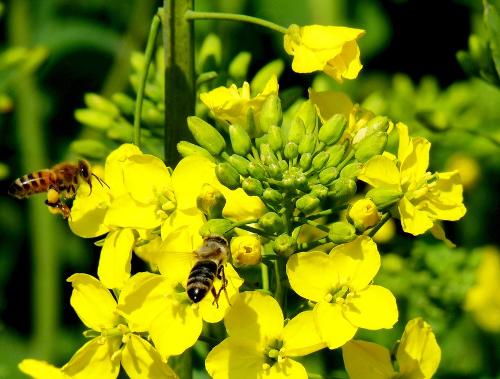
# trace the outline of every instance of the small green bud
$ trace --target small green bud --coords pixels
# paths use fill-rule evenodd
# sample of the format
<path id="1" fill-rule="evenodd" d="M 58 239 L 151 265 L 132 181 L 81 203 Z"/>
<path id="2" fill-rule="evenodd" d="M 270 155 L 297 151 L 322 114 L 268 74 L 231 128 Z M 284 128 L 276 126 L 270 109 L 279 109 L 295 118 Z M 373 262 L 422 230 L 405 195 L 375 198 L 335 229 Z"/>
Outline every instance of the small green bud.
<path id="1" fill-rule="evenodd" d="M 196 61 L 197 65 L 196 70 L 197 73 L 207 72 L 208 71 L 217 69 L 220 65 L 222 53 L 222 44 L 219 36 L 215 35 L 217 34 L 209 33 L 204 39 L 200 48 L 198 52 L 198 56 Z"/>
<path id="2" fill-rule="evenodd" d="M 313 170 L 319 171 L 325 166 L 329 158 L 329 154 L 327 152 L 323 151 L 322 151 L 316 155 L 313 159 L 312 162 L 312 167 L 315 169 Z"/>
<path id="3" fill-rule="evenodd" d="M 288 189 L 295 189 L 295 178 L 289 176 L 282 178 L 282 183 L 285 188 Z"/>
<path id="4" fill-rule="evenodd" d="M 334 179 L 336 179 L 339 173 L 337 168 L 335 167 L 327 167 L 319 173 L 319 177 L 320 183 L 326 186 L 332 183 Z"/>
<path id="5" fill-rule="evenodd" d="M 299 163 L 300 167 L 305 171 L 309 169 L 311 167 L 312 159 L 312 154 L 310 153 L 304 153 L 303 155 L 302 153 Z"/>
<path id="6" fill-rule="evenodd" d="M 234 190 L 240 186 L 240 176 L 236 169 L 228 163 L 224 162 L 225 163 L 219 163 L 216 167 L 215 171 L 218 179 L 220 183 L 229 188 Z"/>
<path id="7" fill-rule="evenodd" d="M 335 114 L 324 124 L 320 127 L 318 134 L 318 139 L 322 142 L 329 146 L 335 144 L 341 137 L 346 127 L 347 123 L 346 117 L 342 114 Z"/>
<path id="8" fill-rule="evenodd" d="M 327 148 L 326 151 L 330 156 L 328 160 L 326 165 L 327 167 L 336 166 L 343 160 L 346 151 L 348 146 L 348 142 L 346 141 L 345 143 L 341 144 L 336 144 Z"/>
<path id="9" fill-rule="evenodd" d="M 201 211 L 206 215 L 208 219 L 214 219 L 221 218 L 223 209 L 226 203 L 226 199 L 222 193 L 210 184 L 204 184 L 201 189 L 200 193 L 197 198 L 197 208 Z"/>
<path id="10" fill-rule="evenodd" d="M 315 196 L 311 194 L 306 194 L 299 198 L 296 202 L 296 208 L 303 212 L 303 213 L 307 214 L 313 211 L 319 206 L 320 202 L 320 200 Z"/>
<path id="11" fill-rule="evenodd" d="M 202 147 L 206 149 L 209 153 L 215 156 L 219 155 L 225 148 L 226 144 L 224 139 L 222 135 L 211 125 L 206 122 L 200 118 L 195 116 L 189 116 L 187 119 L 188 127 L 197 143 Z"/>
<path id="12" fill-rule="evenodd" d="M 111 126 L 107 129 L 106 134 L 108 138 L 124 142 L 132 140 L 133 130 L 132 126 L 126 120 L 121 120 L 118 122 L 113 122 Z M 147 130 L 143 130 L 144 132 Z"/>
<path id="13" fill-rule="evenodd" d="M 243 80 L 247 77 L 248 70 L 251 60 L 251 53 L 244 51 L 237 54 L 232 60 L 229 65 L 228 70 L 230 77 Z"/>
<path id="14" fill-rule="evenodd" d="M 277 255 L 284 257 L 288 257 L 297 251 L 297 240 L 292 237 L 286 234 L 282 234 L 274 240 L 273 245 L 273 249 Z"/>
<path id="15" fill-rule="evenodd" d="M 247 154 L 250 151 L 252 144 L 250 137 L 246 131 L 242 126 L 237 124 L 229 125 L 229 134 L 232 146 L 234 153 L 243 156 Z"/>
<path id="16" fill-rule="evenodd" d="M 375 204 L 379 210 L 384 210 L 395 204 L 400 200 L 403 195 L 400 190 L 387 188 L 377 187 L 379 188 L 374 188 L 368 191 L 365 198 L 371 199 Z"/>
<path id="17" fill-rule="evenodd" d="M 263 193 L 263 197 L 264 201 L 265 201 L 272 204 L 280 204 L 283 200 L 283 195 L 278 191 L 274 189 L 270 188 L 266 188 Z"/>
<path id="18" fill-rule="evenodd" d="M 283 220 L 277 213 L 273 212 L 268 212 L 259 218 L 258 223 L 261 228 L 266 232 L 272 234 L 276 234 L 284 232 L 284 225 Z"/>
<path id="19" fill-rule="evenodd" d="M 112 101 L 117 105 L 123 115 L 133 115 L 135 111 L 135 100 L 123 93 L 116 93 L 111 96 Z"/>
<path id="20" fill-rule="evenodd" d="M 277 157 L 276 156 L 272 150 L 269 144 L 261 144 L 260 147 L 260 157 L 262 162 L 266 165 L 275 164 L 277 165 L 278 161 Z"/>
<path id="21" fill-rule="evenodd" d="M 70 149 L 78 155 L 84 156 L 90 158 L 98 160 L 103 158 L 107 156 L 109 152 L 107 146 L 100 141 L 91 139 L 81 139 L 73 141 L 70 145 Z"/>
<path id="22" fill-rule="evenodd" d="M 240 175 L 244 176 L 248 175 L 248 166 L 250 162 L 245 158 L 239 155 L 234 154 L 229 157 L 228 162 L 237 170 Z"/>
<path id="23" fill-rule="evenodd" d="M 118 107 L 109 100 L 97 94 L 93 93 L 86 93 L 84 96 L 84 101 L 87 106 L 92 109 L 100 111 L 104 113 L 113 118 L 119 116 L 120 113 Z"/>
<path id="24" fill-rule="evenodd" d="M 142 116 L 142 120 L 147 124 L 155 126 L 163 127 L 165 118 L 163 113 L 159 111 L 155 104 L 151 102 L 144 99 L 143 104 Z"/>
<path id="25" fill-rule="evenodd" d="M 264 135 L 255 138 L 254 143 L 257 149 L 258 150 L 259 150 L 261 145 L 264 144 L 268 144 L 268 134 L 264 134 Z"/>
<path id="26" fill-rule="evenodd" d="M 345 166 L 342 170 L 340 174 L 340 178 L 356 179 L 360 172 L 363 166 L 361 163 L 357 162 L 353 162 Z"/>
<path id="27" fill-rule="evenodd" d="M 356 151 L 355 154 L 355 158 L 359 161 L 364 163 L 369 160 L 373 156 L 381 154 L 384 150 L 387 143 L 388 136 L 386 132 L 375 132 L 375 133 L 365 138 L 356 145 L 355 146 Z"/>
<path id="28" fill-rule="evenodd" d="M 309 153 L 313 153 L 316 145 L 317 140 L 315 134 L 306 134 L 301 142 L 299 143 L 298 148 L 299 154 Z"/>
<path id="29" fill-rule="evenodd" d="M 243 180 L 242 185 L 243 190 L 249 195 L 252 196 L 261 196 L 263 193 L 263 189 L 262 185 L 260 181 L 254 178 L 249 177 Z"/>
<path id="30" fill-rule="evenodd" d="M 305 192 L 308 192 L 310 188 L 309 189 L 308 179 L 305 174 L 300 174 L 296 176 L 295 181 L 295 186 L 296 188 Z"/>
<path id="31" fill-rule="evenodd" d="M 332 224 L 331 223 L 329 232 L 328 237 L 330 241 L 336 244 L 340 244 L 350 242 L 356 238 L 356 231 L 353 225 L 346 222 L 336 222 Z"/>
<path id="32" fill-rule="evenodd" d="M 74 114 L 77 121 L 87 126 L 100 130 L 104 130 L 108 129 L 112 126 L 113 122 L 113 118 L 106 114 L 100 111 L 92 109 L 77 109 Z"/>
<path id="33" fill-rule="evenodd" d="M 261 181 L 266 179 L 267 177 L 265 169 L 262 165 L 262 164 L 254 162 L 250 162 L 248 166 L 248 171 L 251 176 L 256 179 L 261 180 Z"/>
<path id="34" fill-rule="evenodd" d="M 324 199 L 328 194 L 328 188 L 325 186 L 321 184 L 316 184 L 311 187 L 311 191 L 310 193 L 320 199 Z"/>
<path id="35" fill-rule="evenodd" d="M 271 126 L 276 126 L 281 124 L 282 120 L 282 113 L 281 102 L 278 96 L 273 94 L 268 96 L 263 105 L 261 109 L 259 117 L 260 127 L 263 132 L 268 132 Z"/>
<path id="36" fill-rule="evenodd" d="M 254 109 L 251 107 L 247 109 L 246 120 L 246 129 L 248 133 L 251 137 L 256 137 L 262 133 L 259 131 L 257 131 L 257 127 L 255 117 Z"/>
<path id="37" fill-rule="evenodd" d="M 234 223 L 230 220 L 226 219 L 210 219 L 199 229 L 199 233 L 202 237 L 206 237 L 212 235 L 226 235 L 230 233 L 233 228 Z"/>
<path id="38" fill-rule="evenodd" d="M 283 172 L 287 170 L 288 170 L 288 163 L 284 160 L 280 160 L 278 163 L 278 164 L 280 168 Z"/>
<path id="39" fill-rule="evenodd" d="M 293 142 L 289 142 L 285 145 L 284 152 L 284 156 L 289 160 L 290 160 L 297 157 L 298 155 L 298 147 L 297 143 Z"/>
<path id="40" fill-rule="evenodd" d="M 390 122 L 389 121 L 388 117 L 384 116 L 376 116 L 371 119 L 365 124 L 363 128 L 366 128 L 368 133 L 366 136 L 378 131 L 386 132 L 388 130 Z"/>
<path id="41" fill-rule="evenodd" d="M 309 99 L 301 104 L 296 116 L 301 118 L 304 124 L 306 133 L 309 134 L 313 133 L 316 129 L 316 125 L 317 117 L 315 105 Z"/>
<path id="42" fill-rule="evenodd" d="M 306 132 L 304 123 L 302 119 L 298 117 L 296 117 L 292 122 L 292 123 L 288 131 L 287 140 L 289 142 L 293 142 L 298 145 L 302 140 L 305 136 Z"/>
<path id="43" fill-rule="evenodd" d="M 282 149 L 283 145 L 283 141 L 281 132 L 281 128 L 275 125 L 270 125 L 268 131 L 268 142 L 271 148 L 274 152 L 276 152 Z"/>
<path id="44" fill-rule="evenodd" d="M 346 178 L 341 178 L 334 180 L 330 188 L 329 196 L 333 197 L 337 202 L 342 202 L 346 201 L 353 196 L 356 192 L 357 188 L 356 183 L 354 180 Z"/>
<path id="45" fill-rule="evenodd" d="M 180 141 L 177 145 L 177 149 L 180 154 L 184 157 L 186 157 L 192 155 L 200 155 L 205 157 L 211 160 L 211 161 L 215 161 L 212 155 L 205 149 L 199 146 L 186 141 Z"/>
<path id="46" fill-rule="evenodd" d="M 272 178 L 280 180 L 283 176 L 283 174 L 281 170 L 279 165 L 276 163 L 272 163 L 266 168 L 268 168 L 268 172 L 269 174 Z"/>

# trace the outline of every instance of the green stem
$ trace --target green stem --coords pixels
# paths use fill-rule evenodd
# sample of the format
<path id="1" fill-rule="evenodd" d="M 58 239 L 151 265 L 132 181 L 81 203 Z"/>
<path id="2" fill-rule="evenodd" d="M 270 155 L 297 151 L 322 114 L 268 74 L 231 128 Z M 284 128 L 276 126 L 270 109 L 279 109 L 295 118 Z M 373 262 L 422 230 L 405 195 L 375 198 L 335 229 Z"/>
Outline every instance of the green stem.
<path id="1" fill-rule="evenodd" d="M 266 291 L 269 291 L 269 269 L 267 265 L 263 262 L 260 263 L 262 282 L 262 289 Z"/>
<path id="2" fill-rule="evenodd" d="M 329 232 L 329 227 L 325 225 L 306 218 L 298 217 L 294 217 L 294 222 L 298 222 L 302 224 L 308 224 L 314 227 L 323 231 Z"/>
<path id="3" fill-rule="evenodd" d="M 286 34 L 288 29 L 272 22 L 255 17 L 245 15 L 228 13 L 209 12 L 187 11 L 185 15 L 186 20 L 214 20 L 235 21 L 249 23 L 261 26 L 272 30 L 281 33 Z"/>
<path id="4" fill-rule="evenodd" d="M 326 237 L 306 243 L 299 244 L 298 247 L 298 251 L 307 251 L 318 246 L 323 245 L 327 243 L 332 242 Z"/>
<path id="5" fill-rule="evenodd" d="M 348 204 L 343 204 L 338 206 L 330 208 L 305 217 L 306 219 L 311 220 L 319 218 L 333 214 L 345 209 L 348 207 Z"/>
<path id="6" fill-rule="evenodd" d="M 283 292 L 284 294 L 282 283 L 282 265 L 283 265 L 281 257 L 278 257 L 278 259 L 274 261 L 275 286 L 274 297 L 277 300 L 281 307 L 283 307 Z"/>
<path id="7" fill-rule="evenodd" d="M 373 228 L 369 229 L 369 230 L 367 234 L 369 237 L 373 237 L 378 231 L 391 217 L 390 213 L 388 212 L 389 213 L 385 213 L 380 220 Z"/>
<path id="8" fill-rule="evenodd" d="M 351 150 L 346 157 L 337 167 L 339 173 L 351 160 L 354 156 L 355 155 L 355 151 L 353 150 Z"/>
<path id="9" fill-rule="evenodd" d="M 156 14 L 153 18 L 151 25 L 144 57 L 144 66 L 141 75 L 135 104 L 134 119 L 134 144 L 140 148 L 141 132 L 140 134 L 142 108 L 147 79 L 148 72 L 153 56 L 157 36 L 160 23 L 160 17 Z"/>

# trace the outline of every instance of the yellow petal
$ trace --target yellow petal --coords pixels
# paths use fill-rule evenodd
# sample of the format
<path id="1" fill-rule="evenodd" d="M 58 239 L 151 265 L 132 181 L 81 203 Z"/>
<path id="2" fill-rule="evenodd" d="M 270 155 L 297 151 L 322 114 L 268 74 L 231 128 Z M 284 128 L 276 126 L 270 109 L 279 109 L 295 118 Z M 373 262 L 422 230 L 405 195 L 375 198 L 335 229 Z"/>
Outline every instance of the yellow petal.
<path id="1" fill-rule="evenodd" d="M 317 328 L 314 318 L 312 310 L 302 312 L 289 321 L 284 328 L 283 333 L 283 348 L 285 355 L 290 357 L 307 355 L 314 352 L 322 349 L 326 347 L 326 343 L 322 340 Z"/>
<path id="2" fill-rule="evenodd" d="M 109 226 L 116 228 L 118 227 L 125 228 L 134 228 L 151 229 L 155 228 L 161 224 L 162 219 L 159 212 L 159 204 L 154 203 L 146 204 L 142 204 L 136 201 L 128 194 L 124 194 L 121 196 L 116 198 L 112 201 L 104 218 L 104 223 Z"/>
<path id="3" fill-rule="evenodd" d="M 406 197 L 402 197 L 398 205 L 401 222 L 402 227 L 405 232 L 415 235 L 419 235 L 424 233 L 428 230 L 433 226 L 433 221 L 431 216 L 428 212 L 419 209 L 414 206 Z"/>
<path id="4" fill-rule="evenodd" d="M 350 289 L 355 291 L 365 288 L 373 279 L 380 267 L 380 255 L 378 252 L 376 243 L 369 237 L 365 236 L 361 236 L 350 242 L 339 245 L 333 248 L 330 253 L 331 263 L 339 272 L 337 278 L 339 285 L 347 285 Z"/>
<path id="5" fill-rule="evenodd" d="M 282 311 L 277 301 L 270 296 L 256 291 L 242 292 L 231 299 L 232 305 L 225 317 L 224 322 L 229 335 L 240 340 L 244 340 L 255 343 L 263 348 L 273 341 L 281 336 L 284 321 Z"/>
<path id="6" fill-rule="evenodd" d="M 412 148 L 409 135 L 408 128 L 405 123 L 397 122 L 396 126 L 399 135 L 398 154 L 398 158 L 400 162 L 405 160 L 408 155 L 412 153 Z"/>
<path id="7" fill-rule="evenodd" d="M 348 119 L 353 107 L 353 104 L 350 98 L 342 92 L 329 91 L 317 92 L 312 89 L 309 89 L 309 98 L 315 106 L 318 112 L 320 118 L 323 123 L 330 119 L 334 114 L 343 114 Z"/>
<path id="8" fill-rule="evenodd" d="M 463 203 L 463 189 L 458 172 L 446 172 L 444 173 L 438 173 L 438 180 L 430 185 L 429 186 L 429 191 L 426 196 L 426 202 L 421 202 L 421 206 L 433 214 L 436 219 L 442 220 L 455 221 L 463 217 L 467 211 Z"/>
<path id="9" fill-rule="evenodd" d="M 165 243 L 168 247 L 168 251 L 191 251 L 200 246 L 202 241 L 199 230 L 206 220 L 203 214 L 196 208 L 182 210 L 178 209 L 173 212 L 161 226 L 161 236 Z"/>
<path id="10" fill-rule="evenodd" d="M 385 156 L 377 155 L 369 160 L 362 169 L 358 179 L 367 183 L 376 188 L 379 187 L 385 187 L 389 188 L 400 189 L 400 173 L 394 161 Z"/>
<path id="11" fill-rule="evenodd" d="M 391 328 L 398 321 L 398 311 L 394 295 L 387 289 L 383 287 L 375 285 L 370 285 L 364 290 L 357 292 L 350 297 L 346 300 L 347 305 L 343 308 L 345 317 L 354 325 L 361 328 L 376 330 L 383 328 Z"/>
<path id="12" fill-rule="evenodd" d="M 307 379 L 308 377 L 307 372 L 304 366 L 300 363 L 292 359 L 287 358 L 279 362 L 275 363 L 270 369 L 264 371 L 262 378 L 271 379 Z"/>
<path id="13" fill-rule="evenodd" d="M 356 340 L 351 340 L 342 347 L 343 358 L 345 367 L 350 379 L 390 379 L 394 377 L 395 373 L 391 363 L 390 353 L 388 349 L 384 347 L 371 342 Z"/>
<path id="14" fill-rule="evenodd" d="M 223 210 L 223 216 L 230 219 L 238 221 L 242 221 L 260 217 L 266 212 L 266 207 L 259 197 L 247 195 L 241 187 L 235 190 L 231 190 L 217 182 L 216 188 L 220 190 L 226 199 L 226 204 Z"/>
<path id="15" fill-rule="evenodd" d="M 153 346 L 137 335 L 130 334 L 128 340 L 122 353 L 122 364 L 128 376 L 132 379 L 174 379 L 178 378 L 174 371 L 164 362 L 161 360 L 160 356 Z"/>
<path id="16" fill-rule="evenodd" d="M 108 288 L 122 288 L 130 276 L 131 264 L 131 256 L 133 247 L 135 240 L 134 234 L 131 229 L 121 229 L 109 233 L 104 242 L 101 252 L 98 269 L 98 275 L 101 282 Z"/>
<path id="17" fill-rule="evenodd" d="M 121 342 L 121 337 L 97 337 L 88 342 L 76 352 L 67 364 L 62 367 L 62 370 L 70 377 L 74 379 L 86 379 L 90 378 L 109 379 L 116 379 L 118 375 L 120 367 L 119 357 L 113 356 L 118 350 Z"/>
<path id="18" fill-rule="evenodd" d="M 416 138 L 410 138 L 410 145 L 406 157 L 403 159 L 398 156 L 400 164 L 401 185 L 405 188 L 405 184 L 407 185 L 412 183 L 416 183 L 423 178 L 426 173 L 428 167 L 429 161 L 430 142 L 423 138 L 418 137 Z"/>
<path id="19" fill-rule="evenodd" d="M 224 340 L 213 348 L 208 354 L 205 361 L 205 366 L 208 373 L 213 379 L 234 379 L 236 374 L 239 379 L 253 379 L 262 377 L 263 365 L 265 361 L 264 353 L 246 344 L 242 343 L 237 339 L 230 337 Z"/>
<path id="20" fill-rule="evenodd" d="M 325 300 L 325 296 L 334 288 L 337 283 L 338 268 L 333 263 L 330 257 L 326 253 L 316 251 L 304 252 L 292 255 L 287 262 L 286 269 L 287 274 L 291 287 L 296 293 L 305 298 L 317 302 L 321 302 Z"/>
<path id="21" fill-rule="evenodd" d="M 153 321 L 149 330 L 151 339 L 160 355 L 165 361 L 169 356 L 180 354 L 190 347 L 194 345 L 201 333 L 203 322 L 196 306 L 194 306 L 187 301 L 179 301 L 169 298 L 165 303 L 164 309 Z"/>
<path id="22" fill-rule="evenodd" d="M 123 164 L 129 157 L 142 154 L 141 150 L 136 145 L 130 144 L 122 144 L 122 145 L 109 154 L 106 160 L 105 167 L 105 176 L 106 182 L 112 190 L 113 197 L 119 197 L 127 192 L 124 183 L 124 179 Z"/>
<path id="23" fill-rule="evenodd" d="M 73 291 L 71 296 L 70 303 L 82 321 L 87 327 L 97 331 L 103 331 L 115 327 L 120 319 L 115 311 L 117 303 L 109 291 L 104 285 L 92 276 L 85 274 L 75 274 L 66 279 L 73 285 Z"/>
<path id="24" fill-rule="evenodd" d="M 146 272 L 142 272 L 133 276 L 128 280 L 120 293 L 117 310 L 123 316 L 127 319 L 130 330 L 136 332 L 146 332 L 149 328 L 152 322 L 164 308 L 167 297 L 173 293 L 173 284 L 167 280 L 164 276 Z"/>
<path id="25" fill-rule="evenodd" d="M 340 347 L 353 338 L 358 328 L 353 325 L 343 316 L 342 307 L 341 305 L 333 303 L 317 303 L 313 310 L 314 319 L 316 323 L 319 332 L 323 341 L 327 344 L 328 348 L 333 349 Z"/>
<path id="26" fill-rule="evenodd" d="M 406 326 L 396 354 L 400 367 L 401 374 L 419 378 L 427 379 L 432 377 L 438 368 L 441 356 L 441 351 L 436 341 L 436 339 L 429 324 L 428 324 L 420 318 L 416 318 L 409 321 Z"/>
<path id="27" fill-rule="evenodd" d="M 17 365 L 21 371 L 35 379 L 69 379 L 69 377 L 62 372 L 61 369 L 54 366 L 46 362 L 33 359 L 25 359 Z"/>

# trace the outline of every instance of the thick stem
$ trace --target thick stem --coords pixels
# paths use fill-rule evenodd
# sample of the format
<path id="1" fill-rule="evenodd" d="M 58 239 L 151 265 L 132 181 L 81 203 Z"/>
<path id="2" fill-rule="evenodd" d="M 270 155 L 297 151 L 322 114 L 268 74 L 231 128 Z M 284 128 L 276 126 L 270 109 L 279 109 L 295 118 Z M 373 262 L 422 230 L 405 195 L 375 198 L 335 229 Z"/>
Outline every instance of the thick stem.
<path id="1" fill-rule="evenodd" d="M 367 234 L 369 237 L 373 237 L 378 231 L 391 217 L 391 216 L 390 212 L 388 212 L 384 214 L 380 220 L 374 227 L 369 230 Z"/>

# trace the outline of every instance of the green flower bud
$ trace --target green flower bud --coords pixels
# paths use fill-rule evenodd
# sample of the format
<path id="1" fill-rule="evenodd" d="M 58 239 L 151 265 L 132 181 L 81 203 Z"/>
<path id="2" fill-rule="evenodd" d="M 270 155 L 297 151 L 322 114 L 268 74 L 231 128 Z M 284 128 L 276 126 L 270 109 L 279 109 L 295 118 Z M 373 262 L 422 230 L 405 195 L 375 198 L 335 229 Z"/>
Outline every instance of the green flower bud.
<path id="1" fill-rule="evenodd" d="M 300 167 L 305 171 L 309 169 L 311 167 L 312 161 L 312 154 L 310 153 L 304 153 L 303 155 L 302 153 L 299 163 Z"/>
<path id="2" fill-rule="evenodd" d="M 195 116 L 191 116 L 187 118 L 188 127 L 197 143 L 202 147 L 206 149 L 209 153 L 215 156 L 219 155 L 225 148 L 226 144 L 224 139 L 222 135 L 211 125 L 206 122 L 200 118 Z"/>
<path id="3" fill-rule="evenodd" d="M 217 69 L 220 65 L 222 53 L 222 44 L 219 36 L 211 33 L 206 36 L 199 50 L 198 55 L 196 62 L 197 63 L 196 72 L 199 73 L 205 72 Z"/>
<path id="4" fill-rule="evenodd" d="M 336 222 L 332 224 L 331 223 L 329 232 L 328 237 L 330 241 L 336 244 L 340 244 L 350 242 L 356 238 L 356 231 L 353 225 L 346 222 Z"/>
<path id="5" fill-rule="evenodd" d="M 315 169 L 313 170 L 319 171 L 325 166 L 329 158 L 329 154 L 327 152 L 323 151 L 322 151 L 316 155 L 313 159 L 312 162 L 312 167 Z"/>
<path id="6" fill-rule="evenodd" d="M 315 132 L 316 126 L 317 117 L 315 105 L 309 99 L 301 104 L 296 116 L 301 118 L 304 124 L 306 133 L 310 134 Z"/>
<path id="7" fill-rule="evenodd" d="M 245 158 L 239 155 L 234 154 L 229 157 L 228 162 L 237 170 L 239 174 L 243 176 L 247 176 L 248 174 L 248 166 L 250 162 Z"/>
<path id="8" fill-rule="evenodd" d="M 298 117 L 296 117 L 292 122 L 292 123 L 288 131 L 287 140 L 289 142 L 293 142 L 298 145 L 302 140 L 305 136 L 306 132 L 304 123 L 302 119 Z"/>
<path id="9" fill-rule="evenodd" d="M 310 193 L 320 199 L 324 199 L 328 194 L 328 188 L 325 186 L 321 184 L 316 184 L 311 187 L 311 191 Z"/>
<path id="10" fill-rule="evenodd" d="M 295 189 L 295 178 L 289 176 L 282 178 L 282 183 L 285 188 L 288 189 Z"/>
<path id="11" fill-rule="evenodd" d="M 342 114 L 335 114 L 324 124 L 320 127 L 318 134 L 318 139 L 322 142 L 329 146 L 335 144 L 339 140 L 343 133 L 346 127 L 347 123 L 346 117 Z"/>
<path id="12" fill-rule="evenodd" d="M 251 53 L 244 51 L 237 54 L 232 60 L 229 65 L 228 70 L 230 77 L 243 80 L 247 77 L 248 70 L 251 60 Z"/>
<path id="13" fill-rule="evenodd" d="M 197 208 L 201 211 L 206 215 L 208 219 L 212 219 L 221 218 L 223 209 L 226 203 L 226 199 L 222 193 L 210 184 L 204 184 L 201 189 L 200 193 L 197 198 Z"/>
<path id="14" fill-rule="evenodd" d="M 120 113 L 118 107 L 109 100 L 97 94 L 93 93 L 86 93 L 84 96 L 84 101 L 86 105 L 90 108 L 104 113 L 113 118 L 119 116 Z"/>
<path id="15" fill-rule="evenodd" d="M 342 170 L 339 177 L 343 178 L 352 179 L 356 179 L 360 172 L 363 166 L 361 163 L 357 162 L 353 162 L 345 166 Z"/>
<path id="16" fill-rule="evenodd" d="M 87 139 L 83 139 L 79 140 L 76 140 L 71 143 L 70 147 L 71 151 L 72 151 L 79 155 L 98 160 L 104 158 L 108 155 L 109 151 L 105 144 L 97 140 Z"/>
<path id="17" fill-rule="evenodd" d="M 301 142 L 299 143 L 298 148 L 299 154 L 309 153 L 313 153 L 317 142 L 315 134 L 306 134 Z"/>
<path id="18" fill-rule="evenodd" d="M 278 160 L 276 156 L 272 150 L 269 144 L 261 144 L 260 147 L 260 157 L 263 163 L 267 165 L 273 164 L 273 163 L 277 165 L 278 161 Z"/>
<path id="19" fill-rule="evenodd" d="M 343 159 L 348 146 L 348 142 L 346 141 L 345 143 L 341 144 L 336 144 L 327 148 L 325 151 L 330 155 L 326 165 L 328 167 L 337 166 Z"/>
<path id="20" fill-rule="evenodd" d="M 243 190 L 249 195 L 252 196 L 261 196 L 263 193 L 263 189 L 262 185 L 260 181 L 254 178 L 249 177 L 243 180 L 242 185 Z"/>
<path id="21" fill-rule="evenodd" d="M 333 182 L 333 180 L 337 177 L 339 173 L 336 167 L 328 167 L 323 170 L 319 173 L 319 177 L 320 183 L 326 186 Z"/>
<path id="22" fill-rule="evenodd" d="M 107 137 L 111 139 L 126 142 L 131 141 L 133 133 L 133 128 L 131 124 L 124 120 L 120 120 L 119 122 L 113 122 L 106 132 Z M 145 132 L 147 131 L 145 130 L 142 131 Z M 146 133 L 144 133 L 145 137 Z"/>
<path id="23" fill-rule="evenodd" d="M 278 96 L 273 94 L 267 97 L 261 109 L 259 117 L 260 127 L 263 132 L 268 132 L 271 126 L 276 126 L 281 124 L 282 120 L 282 115 L 281 102 Z"/>
<path id="24" fill-rule="evenodd" d="M 293 142 L 289 142 L 285 145 L 284 152 L 284 156 L 289 160 L 290 160 L 297 157 L 298 155 L 298 147 L 297 143 Z"/>
<path id="25" fill-rule="evenodd" d="M 367 129 L 367 134 L 366 136 L 373 134 L 375 132 L 379 131 L 383 132 L 387 132 L 390 123 L 388 117 L 384 116 L 376 116 L 371 119 L 364 125 L 363 129 Z"/>
<path id="26" fill-rule="evenodd" d="M 212 155 L 205 149 L 199 146 L 186 141 L 180 141 L 177 145 L 177 149 L 181 156 L 186 157 L 192 155 L 200 155 L 205 157 L 211 160 L 211 161 L 215 161 Z"/>
<path id="27" fill-rule="evenodd" d="M 258 150 L 259 150 L 261 145 L 264 144 L 268 144 L 268 136 L 269 135 L 265 134 L 259 137 L 255 138 L 254 143 L 257 149 Z"/>
<path id="28" fill-rule="evenodd" d="M 357 187 L 355 181 L 351 179 L 347 178 L 341 178 L 334 180 L 330 188 L 328 195 L 334 198 L 337 202 L 341 203 L 346 201 L 352 197 L 357 191 Z"/>
<path id="29" fill-rule="evenodd" d="M 303 174 L 299 174 L 301 175 L 297 175 L 295 179 L 295 187 L 300 190 L 304 192 L 308 192 L 310 189 L 308 181 L 308 178 Z"/>
<path id="30" fill-rule="evenodd" d="M 273 243 L 273 249 L 277 255 L 284 257 L 288 257 L 297 251 L 297 240 L 292 237 L 286 234 L 282 234 L 275 239 Z"/>
<path id="31" fill-rule="evenodd" d="M 247 154 L 250 151 L 252 144 L 250 137 L 246 131 L 242 126 L 237 124 L 229 125 L 229 134 L 232 146 L 234 153 L 243 156 Z"/>
<path id="32" fill-rule="evenodd" d="M 266 168 L 268 168 L 268 172 L 271 177 L 278 180 L 282 179 L 283 175 L 283 174 L 280 167 L 277 163 L 272 163 Z"/>
<path id="33" fill-rule="evenodd" d="M 215 171 L 218 179 L 220 183 L 229 188 L 234 190 L 240 186 L 240 176 L 236 170 L 236 169 L 232 167 L 229 163 L 223 162 L 225 163 L 219 163 L 216 167 Z"/>
<path id="34" fill-rule="evenodd" d="M 254 162 L 250 162 L 248 166 L 248 171 L 251 176 L 256 179 L 261 180 L 261 181 L 266 179 L 267 177 L 265 169 L 262 165 L 262 164 Z"/>
<path id="35" fill-rule="evenodd" d="M 277 213 L 273 212 L 268 212 L 259 218 L 258 223 L 261 228 L 267 233 L 272 234 L 276 234 L 284 232 L 284 225 L 283 220 Z"/>
<path id="36" fill-rule="evenodd" d="M 276 152 L 282 149 L 283 145 L 283 141 L 281 132 L 281 128 L 275 125 L 270 125 L 268 131 L 268 142 L 271 148 L 274 152 Z"/>
<path id="37" fill-rule="evenodd" d="M 371 199 L 375 204 L 379 210 L 383 210 L 388 208 L 397 203 L 401 198 L 403 194 L 400 190 L 396 189 L 377 187 L 379 188 L 374 188 L 368 191 L 365 198 Z"/>
<path id="38" fill-rule="evenodd" d="M 365 138 L 355 146 L 356 151 L 355 154 L 355 158 L 359 161 L 364 163 L 369 160 L 373 156 L 381 154 L 384 150 L 387 143 L 388 137 L 386 132 L 375 132 L 375 133 Z"/>
<path id="39" fill-rule="evenodd" d="M 246 122 L 246 129 L 249 135 L 253 137 L 257 137 L 256 136 L 261 134 L 261 132 L 257 130 L 257 128 L 254 111 L 252 107 L 251 107 L 247 109 Z"/>
<path id="40" fill-rule="evenodd" d="M 280 204 L 283 200 L 283 195 L 278 191 L 274 189 L 270 188 L 266 188 L 263 193 L 262 197 L 264 201 L 269 203 L 272 204 Z"/>
<path id="41" fill-rule="evenodd" d="M 144 100 L 143 102 L 142 119 L 145 123 L 154 126 L 163 127 L 165 118 L 163 113 L 159 111 L 155 104 L 149 101 Z"/>
<path id="42" fill-rule="evenodd" d="M 284 160 L 280 160 L 278 163 L 278 164 L 280 168 L 283 172 L 287 170 L 288 170 L 288 163 Z"/>
<path id="43" fill-rule="evenodd" d="M 91 109 L 77 109 L 74 114 L 75 119 L 82 124 L 99 130 L 104 130 L 108 129 L 112 126 L 113 122 L 113 118 L 107 114 L 97 110 Z"/>
<path id="44" fill-rule="evenodd" d="M 133 115 L 135 111 L 135 100 L 123 93 L 116 93 L 111 96 L 112 102 L 117 105 L 122 114 L 127 115 Z"/>
<path id="45" fill-rule="evenodd" d="M 230 220 L 226 219 L 210 219 L 199 229 L 199 233 L 202 237 L 206 237 L 212 235 L 227 235 L 232 231 L 234 223 Z"/>
<path id="46" fill-rule="evenodd" d="M 320 204 L 320 200 L 315 196 L 311 194 L 306 194 L 299 198 L 296 202 L 296 208 L 303 212 L 303 213 L 307 214 L 315 210 L 319 205 Z"/>

